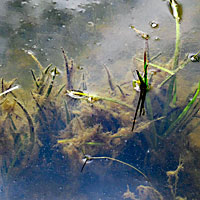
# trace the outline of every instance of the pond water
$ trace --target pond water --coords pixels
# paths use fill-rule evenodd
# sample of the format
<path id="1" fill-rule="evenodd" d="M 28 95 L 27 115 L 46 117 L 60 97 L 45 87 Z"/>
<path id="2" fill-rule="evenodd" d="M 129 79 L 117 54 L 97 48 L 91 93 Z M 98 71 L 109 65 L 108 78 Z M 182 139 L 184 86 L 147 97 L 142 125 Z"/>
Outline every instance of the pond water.
<path id="1" fill-rule="evenodd" d="M 0 199 L 28 200 L 62 200 L 75 199 L 91 200 L 138 199 L 199 199 L 200 194 L 199 185 L 200 142 L 199 129 L 199 116 L 200 103 L 198 86 L 200 74 L 199 58 L 200 24 L 199 16 L 200 4 L 197 0 L 178 0 L 183 11 L 180 23 L 180 44 L 177 44 L 177 22 L 168 9 L 169 2 L 162 0 L 48 0 L 1 0 L 0 11 L 0 57 L 1 93 L 19 84 L 21 88 L 0 96 L 0 146 Z M 142 92 L 136 92 L 131 84 L 136 75 L 136 68 L 142 73 L 144 50 L 150 55 L 149 72 L 154 71 L 150 90 L 145 89 L 145 115 L 138 116 L 133 131 L 131 129 L 139 97 Z M 84 163 L 82 159 L 86 153 L 92 156 L 92 163 L 88 161 L 81 172 Z M 176 44 L 178 55 L 178 65 L 174 65 L 175 51 Z M 191 53 L 196 56 L 196 62 L 191 62 L 187 56 Z M 140 36 L 141 32 L 148 33 L 150 37 L 147 41 Z M 164 85 L 160 85 L 169 75 L 173 75 Z M 135 32 L 129 25 L 136 27 Z M 171 70 L 167 73 L 163 68 Z M 149 50 L 145 47 L 148 42 Z M 15 82 L 8 82 L 16 78 Z M 157 66 L 152 67 L 151 62 Z M 151 24 L 156 23 L 156 28 Z M 181 68 L 177 73 L 176 68 Z M 136 59 L 141 58 L 142 62 Z"/>

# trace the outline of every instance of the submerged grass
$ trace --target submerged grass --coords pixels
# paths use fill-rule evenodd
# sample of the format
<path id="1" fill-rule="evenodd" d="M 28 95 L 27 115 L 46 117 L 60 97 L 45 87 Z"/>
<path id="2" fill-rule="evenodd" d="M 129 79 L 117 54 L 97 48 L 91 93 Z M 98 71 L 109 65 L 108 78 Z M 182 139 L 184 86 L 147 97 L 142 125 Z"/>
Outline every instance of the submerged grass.
<path id="1" fill-rule="evenodd" d="M 196 101 L 197 97 L 199 93 L 199 88 L 193 98 L 178 115 L 170 111 L 171 110 L 175 109 L 176 105 L 177 95 L 177 84 L 176 77 L 177 73 L 185 67 L 188 63 L 192 61 L 192 59 L 188 57 L 188 53 L 185 59 L 181 62 L 179 61 L 180 53 L 181 38 L 180 29 L 180 10 L 178 9 L 182 6 L 175 1 L 170 1 L 169 4 L 173 11 L 172 14 L 175 19 L 176 27 L 176 38 L 174 55 L 170 61 L 165 65 L 159 66 L 158 64 L 148 63 L 150 67 L 151 66 L 169 74 L 169 76 L 159 84 L 158 84 L 157 88 L 162 89 L 167 82 L 169 82 L 169 85 L 165 87 L 167 87 L 165 98 L 165 102 L 161 102 L 164 106 L 159 116 L 168 116 L 159 122 L 159 128 L 155 124 L 152 126 L 154 135 L 152 144 L 154 144 L 154 148 L 156 148 L 159 140 L 160 140 L 160 136 L 165 137 L 171 135 L 173 135 L 178 128 L 182 121 L 192 121 L 187 119 L 184 119 L 186 116 L 191 118 L 195 115 L 187 115 L 190 111 L 191 107 L 193 106 Z M 154 103 L 151 98 L 147 97 L 146 105 L 148 118 L 152 120 L 155 113 L 152 107 Z M 144 61 L 136 57 L 136 60 L 143 62 Z M 198 56 L 199 52 L 193 56 L 194 57 Z M 173 123 L 168 123 L 170 119 Z"/>
<path id="2" fill-rule="evenodd" d="M 164 134 L 164 136 L 166 136 L 174 130 L 178 128 L 180 126 L 178 126 L 181 121 L 185 119 L 183 118 L 190 117 L 192 116 L 186 114 L 190 111 L 190 110 L 194 103 L 195 103 L 200 91 L 200 82 L 199 82 L 197 90 L 195 94 L 188 104 L 185 107 L 181 113 L 178 117 L 170 126 Z"/>
<path id="3" fill-rule="evenodd" d="M 166 154 L 160 154 L 161 148 L 167 151 L 172 151 L 170 147 L 166 145 L 168 140 L 175 142 L 178 136 L 181 142 L 187 134 L 183 133 L 179 134 L 177 130 L 188 125 L 200 109 L 200 102 L 198 98 L 200 90 L 200 82 L 196 91 L 189 103 L 187 103 L 182 108 L 176 107 L 177 91 L 177 81 L 176 74 L 192 60 L 187 57 L 184 61 L 180 62 L 179 58 L 180 52 L 180 18 L 175 16 L 176 24 L 176 42 L 174 55 L 167 68 L 163 65 L 156 65 L 150 62 L 149 54 L 147 45 L 148 35 L 140 31 L 133 26 L 132 28 L 145 40 L 144 60 L 136 59 L 143 62 L 144 75 L 137 70 L 138 80 L 136 83 L 140 84 L 140 95 L 137 107 L 136 108 L 135 103 L 132 85 L 115 84 L 108 68 L 104 66 L 107 77 L 106 83 L 108 83 L 109 91 L 103 85 L 97 93 L 100 95 L 90 94 L 83 90 L 89 86 L 84 83 L 81 89 L 77 86 L 81 77 L 85 80 L 85 75 L 76 72 L 76 64 L 68 58 L 63 48 L 62 49 L 64 60 L 64 67 L 66 74 L 65 79 L 61 80 L 57 68 L 51 64 L 46 67 L 42 65 L 33 53 L 28 52 L 39 68 L 39 75 L 32 70 L 33 86 L 28 101 L 23 101 L 23 90 L 17 94 L 13 89 L 16 79 L 6 82 L 3 78 L 1 79 L 0 108 L 0 124 L 2 148 L 0 146 L 2 161 L 1 169 L 7 179 L 12 175 L 23 174 L 23 169 L 35 162 L 48 166 L 52 161 L 57 159 L 55 155 L 58 151 L 67 154 L 67 158 L 74 172 L 78 173 L 84 150 L 92 157 L 87 156 L 84 164 L 82 170 L 87 162 L 92 160 L 105 159 L 118 162 L 130 167 L 138 172 L 148 181 L 151 186 L 142 186 L 137 190 L 148 192 L 152 195 L 157 195 L 158 199 L 162 199 L 162 195 L 154 189 L 148 178 L 151 173 L 150 168 L 157 167 L 163 171 L 167 170 L 163 165 L 167 163 L 169 159 Z M 161 94 L 164 87 L 166 91 L 164 97 L 160 97 L 158 93 L 154 93 L 150 88 L 150 79 L 152 79 L 152 74 L 148 77 L 147 69 L 151 66 L 169 74 L 169 76 L 158 85 L 159 90 Z M 142 155 L 142 162 L 150 167 L 143 173 L 145 166 L 140 170 L 130 164 L 116 158 L 125 153 L 127 147 L 136 160 Z M 142 115 L 146 109 L 147 116 L 136 121 L 137 114 Z M 168 183 L 172 184 L 169 176 L 172 171 L 168 171 Z M 172 152 L 174 161 L 177 157 L 176 152 Z M 173 198 L 175 198 L 177 188 L 171 189 L 175 194 Z M 61 83 L 61 85 L 56 84 L 57 78 Z M 192 57 L 198 57 L 199 52 Z M 159 107 L 163 106 L 162 109 L 155 110 Z M 135 149 L 134 145 L 141 149 Z M 162 156 L 163 158 L 162 162 L 159 162 Z M 145 142 L 140 138 L 144 137 Z M 108 155 L 106 156 L 96 156 L 98 155 Z M 79 79 L 75 79 L 76 75 Z M 136 154 L 133 150 L 137 150 Z"/>

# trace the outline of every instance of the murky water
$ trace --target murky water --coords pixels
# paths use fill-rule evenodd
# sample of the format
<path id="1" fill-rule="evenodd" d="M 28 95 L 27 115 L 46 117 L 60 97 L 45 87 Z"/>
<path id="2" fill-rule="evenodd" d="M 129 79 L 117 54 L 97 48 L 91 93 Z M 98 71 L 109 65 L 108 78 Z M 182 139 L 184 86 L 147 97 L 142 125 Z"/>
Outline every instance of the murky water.
<path id="1" fill-rule="evenodd" d="M 14 140 L 10 139 L 9 133 L 13 132 L 18 135 L 19 130 L 23 132 L 21 138 L 25 141 L 27 132 L 30 128 L 24 121 L 19 109 L 9 112 L 7 106 L 2 106 L 0 114 L 2 118 L 1 124 L 2 139 L 6 134 L 7 140 L 1 139 L 2 147 L 8 143 L 6 150 L 1 150 L 1 169 L 0 198 L 5 199 L 53 200 L 76 199 L 82 199 L 107 200 L 122 199 L 128 184 L 131 192 L 136 194 L 135 198 L 129 196 L 129 199 L 161 199 L 153 193 L 149 196 L 141 197 L 136 189 L 139 185 L 148 185 L 147 181 L 131 168 L 106 160 L 98 160 L 86 165 L 84 172 L 80 173 L 82 163 L 78 162 L 80 154 L 88 151 L 95 156 L 112 156 L 131 164 L 145 172 L 151 178 L 152 186 L 162 194 L 165 199 L 175 198 L 179 196 L 191 199 L 198 199 L 199 174 L 198 167 L 199 159 L 195 160 L 200 151 L 200 146 L 197 141 L 199 128 L 199 114 L 191 112 L 192 118 L 186 118 L 180 130 L 175 133 L 185 132 L 184 137 L 173 135 L 165 138 L 162 134 L 172 123 L 181 112 L 193 96 L 199 80 L 200 71 L 199 62 L 191 62 L 177 74 L 177 101 L 176 106 L 170 104 L 168 113 L 165 109 L 167 88 L 150 90 L 149 95 L 153 102 L 152 115 L 147 111 L 148 120 L 156 119 L 164 114 L 168 121 L 164 125 L 157 123 L 149 129 L 141 130 L 140 134 L 122 139 L 120 135 L 110 140 L 108 145 L 104 139 L 93 144 L 95 138 L 100 138 L 95 133 L 100 132 L 106 135 L 113 135 L 124 128 L 129 128 L 133 119 L 134 112 L 104 103 L 96 107 L 91 111 L 92 107 L 85 104 L 81 107 L 75 103 L 67 101 L 73 113 L 70 125 L 65 120 L 64 95 L 59 99 L 51 99 L 50 103 L 42 104 L 43 98 L 36 98 L 42 93 L 38 93 L 31 106 L 32 97 L 28 94 L 33 91 L 32 68 L 37 76 L 40 72 L 38 66 L 29 54 L 31 52 L 45 67 L 51 63 L 58 68 L 60 75 L 55 85 L 60 88 L 65 78 L 65 72 L 64 61 L 61 46 L 65 49 L 68 57 L 74 60 L 77 74 L 75 77 L 76 89 L 82 89 L 80 85 L 84 76 L 88 91 L 99 95 L 110 94 L 112 98 L 117 98 L 136 107 L 137 101 L 131 96 L 133 92 L 131 82 L 136 68 L 142 69 L 141 65 L 134 58 L 143 58 L 144 45 L 145 41 L 132 30 L 129 25 L 133 25 L 138 29 L 150 35 L 149 43 L 150 57 L 161 54 L 154 63 L 165 65 L 174 55 L 176 32 L 175 20 L 169 12 L 166 1 L 158 0 L 111 0 L 107 1 L 101 0 L 1 0 L 0 11 L 0 77 L 7 81 L 17 77 L 17 84 L 21 85 L 25 93 L 19 92 L 21 100 L 30 110 L 36 132 L 38 131 L 37 144 L 32 150 L 33 155 L 30 159 L 26 157 L 21 160 L 17 152 L 12 162 L 12 153 L 20 151 L 20 156 L 25 155 L 26 149 L 20 142 L 22 149 L 15 146 L 19 136 L 12 136 Z M 199 19 L 200 3 L 196 0 L 182 0 L 183 12 L 183 18 L 180 25 L 181 29 L 180 63 L 184 61 L 186 53 L 197 53 L 200 49 L 200 23 Z M 166 172 L 177 168 L 180 156 L 184 157 L 185 169 L 180 171 L 177 191 L 169 187 L 169 176 L 166 176 Z M 56 144 L 59 138 L 77 138 L 81 131 L 83 139 L 87 132 L 94 132 L 94 137 L 88 136 L 92 141 L 78 142 L 70 141 L 71 147 Z M 113 85 L 121 85 L 128 99 L 118 98 L 122 94 L 110 91 L 105 65 L 109 71 Z M 192 180 L 186 180 L 187 175 L 196 181 L 190 187 L 191 192 L 184 192 L 186 185 L 190 184 Z M 167 74 L 156 73 L 155 78 L 156 84 L 165 78 Z M 158 28 L 152 28 L 151 24 L 152 20 L 158 24 Z M 19 129 L 13 126 L 19 120 Z M 158 137 L 153 135 L 156 128 Z M 45 83 L 52 82 L 49 77 Z M 124 88 L 123 88 L 125 82 L 129 85 Z M 106 145 L 101 147 L 102 140 Z M 3 98 L 0 105 L 4 105 Z M 196 174 L 192 169 L 198 170 Z M 40 109 L 40 104 L 45 107 Z M 194 110 L 199 106 L 198 102 Z M 172 180 L 176 182 L 174 175 Z M 46 114 L 48 119 L 44 119 Z"/>

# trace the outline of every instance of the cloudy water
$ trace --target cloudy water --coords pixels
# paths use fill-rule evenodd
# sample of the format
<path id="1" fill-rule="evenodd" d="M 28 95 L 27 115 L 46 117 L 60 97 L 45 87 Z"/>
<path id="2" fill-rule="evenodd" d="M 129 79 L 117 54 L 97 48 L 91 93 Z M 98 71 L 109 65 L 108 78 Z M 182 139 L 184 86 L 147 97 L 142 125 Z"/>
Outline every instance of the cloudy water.
<path id="1" fill-rule="evenodd" d="M 167 199 L 199 199 L 199 161 L 200 146 L 199 125 L 199 113 L 200 103 L 198 86 L 200 74 L 199 60 L 200 22 L 199 18 L 200 4 L 199 0 L 179 0 L 177 5 L 182 7 L 182 11 L 180 22 L 180 43 L 176 42 L 178 26 L 175 18 L 176 14 L 171 14 L 169 9 L 176 9 L 166 0 L 32 0 L 1 0 L 0 9 L 0 86 L 1 90 L 0 101 L 0 176 L 0 199 L 11 200 L 74 200 L 78 199 L 89 200 L 142 199 L 146 200 Z M 137 79 L 136 68 L 143 77 L 144 49 L 148 42 L 150 63 L 148 67 L 148 78 L 149 84 L 145 90 L 145 95 L 135 91 L 134 87 L 138 84 L 138 90 L 143 90 Z M 141 106 L 134 126 L 132 128 L 138 100 L 142 95 L 145 102 L 145 113 Z M 81 160 L 86 153 L 95 158 L 85 163 Z M 174 65 L 175 51 L 176 46 L 178 50 L 178 65 Z M 66 68 L 65 54 L 68 59 L 68 72 Z M 144 34 L 149 34 L 148 40 L 143 38 Z M 172 77 L 164 83 L 168 76 Z M 190 61 L 189 56 L 194 60 Z M 152 63 L 157 66 L 152 67 Z"/>

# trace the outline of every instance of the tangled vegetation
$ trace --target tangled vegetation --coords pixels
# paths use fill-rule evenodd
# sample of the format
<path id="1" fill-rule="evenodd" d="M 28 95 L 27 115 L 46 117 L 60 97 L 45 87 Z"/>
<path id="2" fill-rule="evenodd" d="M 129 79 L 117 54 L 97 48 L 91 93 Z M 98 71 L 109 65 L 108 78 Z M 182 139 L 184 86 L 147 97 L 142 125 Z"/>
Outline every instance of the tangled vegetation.
<path id="1" fill-rule="evenodd" d="M 144 77 L 140 69 L 136 70 L 139 80 L 131 82 L 114 85 L 109 69 L 105 66 L 109 89 L 103 87 L 99 89 L 98 94 L 91 94 L 86 91 L 88 86 L 83 72 L 78 71 L 75 62 L 69 59 L 63 49 L 65 76 L 61 76 L 57 67 L 51 64 L 44 68 L 32 52 L 27 52 L 37 64 L 41 73 L 37 75 L 32 69 L 33 87 L 29 95 L 15 84 L 17 79 L 6 81 L 1 78 L 0 113 L 1 117 L 0 122 L 0 167 L 6 192 L 9 197 L 9 186 L 7 182 L 11 176 L 19 176 L 34 163 L 45 162 L 56 159 L 57 151 L 67 156 L 66 160 L 75 174 L 88 165 L 87 161 L 102 159 L 107 159 L 118 162 L 134 169 L 148 181 L 146 185 L 137 186 L 137 193 L 130 192 L 129 187 L 122 197 L 126 199 L 164 199 L 165 194 L 159 191 L 159 186 L 154 184 L 155 176 L 151 174 L 150 167 L 138 169 L 131 164 L 126 163 L 116 158 L 124 153 L 129 141 L 137 143 L 142 135 L 144 139 L 138 146 L 143 153 L 143 165 L 160 168 L 159 172 L 165 180 L 164 184 L 169 186 L 167 197 L 174 199 L 181 199 L 184 194 L 184 188 L 179 187 L 179 181 L 180 172 L 196 176 L 191 169 L 194 164 L 194 159 L 187 160 L 188 151 L 184 141 L 188 136 L 199 124 L 193 122 L 195 117 L 199 115 L 200 103 L 199 97 L 200 87 L 200 81 L 195 91 L 191 91 L 193 97 L 181 107 L 176 106 L 177 96 L 177 73 L 186 66 L 189 62 L 198 61 L 199 52 L 181 61 L 179 57 L 180 53 L 180 15 L 176 1 L 171 1 L 170 5 L 175 13 L 172 13 L 176 21 L 176 42 L 174 56 L 166 65 L 153 64 L 148 55 L 148 37 L 145 37 L 143 32 L 139 31 L 133 26 L 132 27 L 145 41 L 144 59 L 135 58 L 140 62 L 144 62 Z M 169 74 L 166 79 L 159 83 L 156 74 Z M 140 95 L 137 108 L 135 108 L 137 98 L 137 93 L 133 90 L 133 86 L 139 88 Z M 156 87 L 165 92 L 157 96 L 152 87 Z M 167 164 L 173 154 L 172 163 L 169 167 L 174 167 L 174 171 L 168 168 Z M 147 114 L 136 120 L 138 109 L 141 114 Z M 87 154 L 86 158 L 84 166 L 81 159 Z M 194 187 L 199 187 L 198 181 Z M 177 169 L 175 164 L 179 163 Z M 157 69 L 162 71 L 157 73 Z M 169 146 L 172 142 L 173 147 Z"/>

